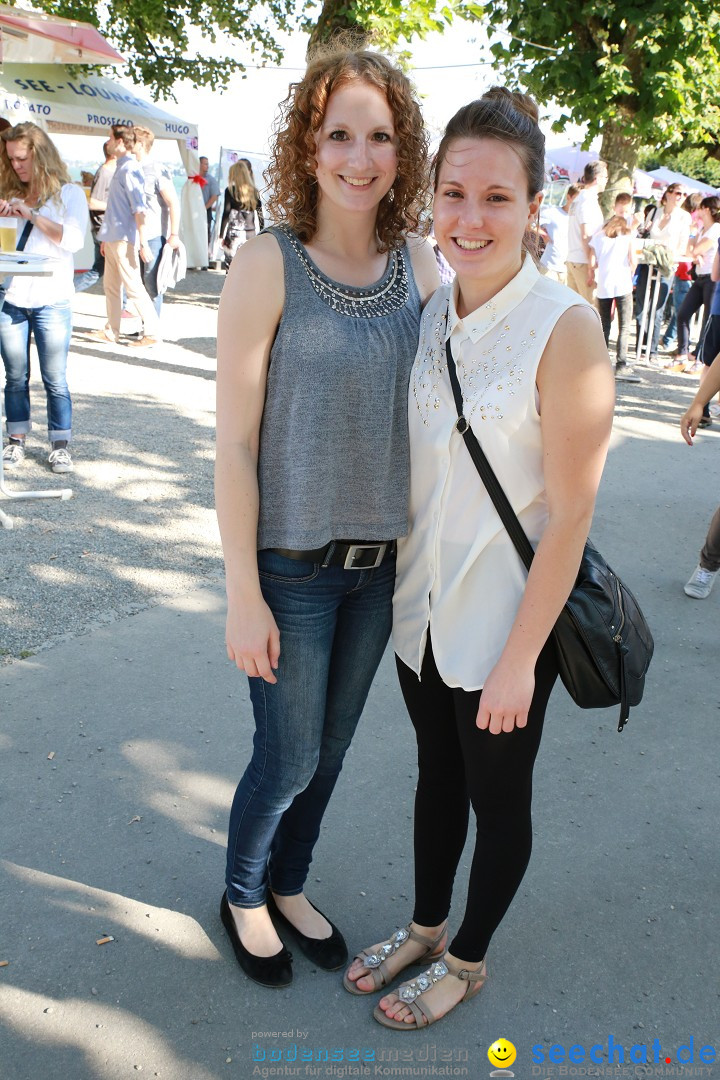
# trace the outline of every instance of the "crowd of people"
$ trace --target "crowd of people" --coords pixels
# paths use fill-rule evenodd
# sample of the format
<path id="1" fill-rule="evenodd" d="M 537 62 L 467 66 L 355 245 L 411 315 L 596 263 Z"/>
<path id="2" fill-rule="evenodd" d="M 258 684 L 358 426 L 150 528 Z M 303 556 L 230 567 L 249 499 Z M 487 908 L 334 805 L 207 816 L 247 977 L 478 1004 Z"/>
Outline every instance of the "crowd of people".
<path id="1" fill-rule="evenodd" d="M 647 367 L 702 374 L 720 349 L 720 340 L 707 334 L 710 316 L 719 307 L 715 295 L 720 269 L 715 264 L 720 238 L 720 197 L 693 192 L 688 194 L 681 183 L 670 183 L 657 203 L 650 201 L 641 213 L 635 211 L 631 194 L 623 191 L 616 196 L 611 215 L 606 217 L 599 202 L 608 180 L 607 164 L 600 160 L 586 164 L 581 182 L 567 186 L 562 207 L 541 207 L 539 232 L 546 247 L 540 260 L 546 274 L 566 284 L 598 307 L 607 344 L 613 321 L 617 317 L 616 377 L 619 381 L 642 382 L 629 361 L 630 334 L 635 323 L 635 353 Z M 694 314 L 703 309 L 696 352 L 690 353 L 690 325 Z M 702 427 L 712 423 L 707 407 L 702 417 Z"/>

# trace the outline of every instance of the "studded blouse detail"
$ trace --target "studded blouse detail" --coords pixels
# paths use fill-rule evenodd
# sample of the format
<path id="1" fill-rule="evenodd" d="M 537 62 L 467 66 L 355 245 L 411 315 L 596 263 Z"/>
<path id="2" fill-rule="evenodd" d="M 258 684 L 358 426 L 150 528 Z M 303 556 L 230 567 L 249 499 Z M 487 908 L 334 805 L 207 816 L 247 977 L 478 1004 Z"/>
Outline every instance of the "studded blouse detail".
<path id="1" fill-rule="evenodd" d="M 417 346 L 420 317 L 420 299 L 406 246 L 389 253 L 386 269 L 378 281 L 362 288 L 333 281 L 320 270 L 292 231 L 280 226 L 269 230 L 282 251 L 285 295 L 282 314 L 271 350 L 257 464 L 260 493 L 258 548 L 315 549 L 335 539 L 389 541 L 408 532 L 409 452 L 407 417 L 409 376 Z"/>
<path id="2" fill-rule="evenodd" d="M 559 318 L 573 305 L 589 306 L 575 292 L 541 275 L 528 255 L 518 273 L 490 302 L 461 319 L 455 307 L 457 284 L 438 289 L 422 314 L 419 345 L 409 385 L 409 424 L 411 455 L 410 533 L 399 543 L 392 643 L 400 659 L 419 675 L 430 628 L 436 665 L 445 685 L 471 690 L 481 688 L 504 648 L 525 589 L 526 573 L 475 468 L 461 435 L 456 431 L 457 414 L 447 371 L 445 344 L 449 335 L 463 398 L 465 414 L 533 545 L 538 542 L 549 519 L 544 479 L 542 438 L 536 375 L 547 342 Z M 472 630 L 468 633 L 467 612 L 473 612 Z"/>
<path id="3" fill-rule="evenodd" d="M 370 287 L 364 288 L 339 284 L 328 277 L 314 264 L 293 232 L 287 226 L 279 226 L 277 230 L 282 232 L 299 258 L 310 283 L 318 296 L 336 312 L 354 318 L 371 318 L 388 315 L 403 308 L 407 304 L 410 294 L 406 261 L 406 250 L 391 252 L 385 273 L 379 281 Z"/>

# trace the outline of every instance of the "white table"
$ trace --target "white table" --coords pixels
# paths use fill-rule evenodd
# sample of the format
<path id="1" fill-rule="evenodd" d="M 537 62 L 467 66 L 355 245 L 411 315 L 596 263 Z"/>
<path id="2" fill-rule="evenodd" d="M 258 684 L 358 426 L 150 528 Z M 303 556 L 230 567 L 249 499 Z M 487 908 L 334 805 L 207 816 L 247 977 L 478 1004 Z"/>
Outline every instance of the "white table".
<path id="1" fill-rule="evenodd" d="M 4 281 L 7 275 L 17 276 L 21 275 L 44 277 L 52 275 L 54 259 L 33 253 L 20 252 L 15 254 L 0 253 L 0 281 Z M 72 489 L 64 489 L 37 491 L 24 491 L 12 492 L 5 489 L 2 456 L 0 452 L 0 495 L 13 500 L 51 498 L 66 500 L 72 497 Z M 13 525 L 12 519 L 0 509 L 0 526 L 6 529 L 12 529 Z"/>

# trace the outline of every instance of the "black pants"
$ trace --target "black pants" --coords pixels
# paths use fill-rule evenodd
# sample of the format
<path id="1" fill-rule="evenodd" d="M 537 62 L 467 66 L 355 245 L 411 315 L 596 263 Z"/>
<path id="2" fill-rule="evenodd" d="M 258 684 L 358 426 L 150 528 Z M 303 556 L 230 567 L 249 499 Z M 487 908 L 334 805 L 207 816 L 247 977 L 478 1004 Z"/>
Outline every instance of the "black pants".
<path id="1" fill-rule="evenodd" d="M 597 298 L 597 303 L 606 344 L 608 346 L 612 322 L 612 304 L 615 300 L 618 319 L 617 364 L 622 365 L 627 363 L 633 300 L 632 293 L 622 296 L 607 298 Z"/>
<path id="2" fill-rule="evenodd" d="M 553 647 L 546 644 L 536 664 L 536 684 L 527 727 L 496 735 L 475 726 L 481 692 L 450 688 L 441 681 L 429 639 L 419 679 L 403 662 L 396 658 L 402 692 L 417 736 L 419 775 L 415 806 L 414 846 L 415 866 L 415 894 L 414 921 L 426 926 L 440 925 L 448 916 L 456 871 L 466 839 L 471 804 L 476 818 L 476 839 L 464 919 L 448 950 L 455 956 L 470 963 L 483 960 L 491 938 L 517 892 L 529 862 L 532 844 L 531 800 L 533 767 L 539 746 L 548 699 L 558 673 Z"/>
<path id="3" fill-rule="evenodd" d="M 701 329 L 701 335 L 704 330 L 709 314 L 715 286 L 711 279 L 710 273 L 696 277 L 684 300 L 678 313 L 677 323 L 678 343 L 678 353 L 683 354 L 688 352 L 690 341 L 689 323 L 691 319 L 699 309 L 703 306 L 703 315 Z"/>

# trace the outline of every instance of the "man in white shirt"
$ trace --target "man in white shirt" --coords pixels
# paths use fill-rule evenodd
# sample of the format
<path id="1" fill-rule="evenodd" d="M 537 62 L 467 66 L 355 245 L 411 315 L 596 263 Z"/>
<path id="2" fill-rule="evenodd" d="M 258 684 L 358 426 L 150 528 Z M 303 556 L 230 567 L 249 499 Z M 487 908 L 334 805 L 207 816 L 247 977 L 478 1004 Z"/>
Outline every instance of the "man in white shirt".
<path id="1" fill-rule="evenodd" d="M 605 189 L 608 178 L 607 164 L 601 160 L 586 164 L 584 171 L 584 188 L 571 205 L 569 213 L 567 269 L 567 285 L 591 303 L 594 303 L 596 257 L 589 243 L 593 235 L 603 226 L 604 218 L 597 198 Z"/>

